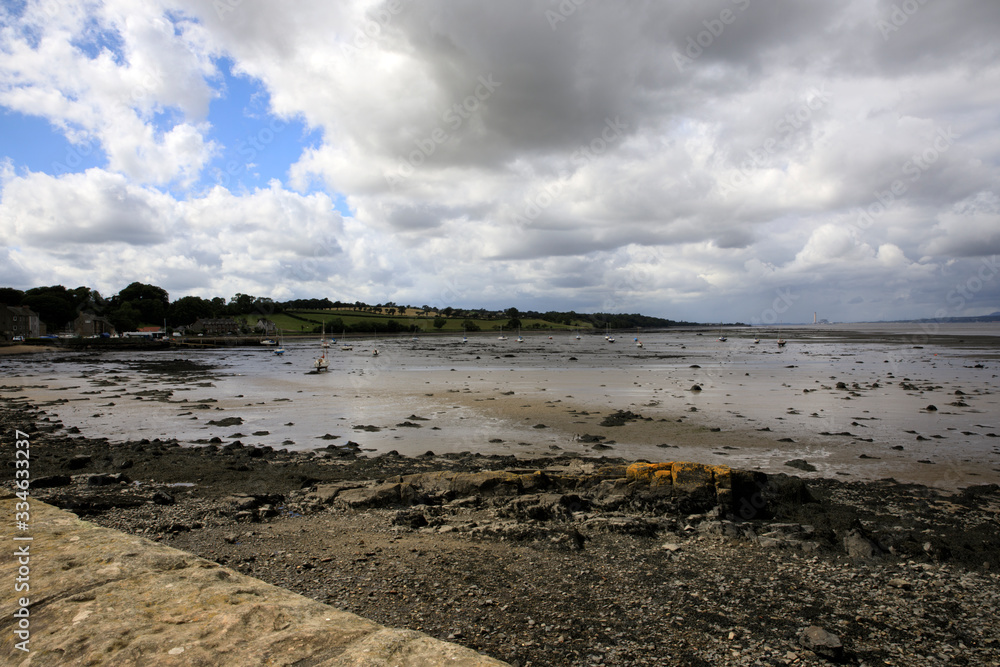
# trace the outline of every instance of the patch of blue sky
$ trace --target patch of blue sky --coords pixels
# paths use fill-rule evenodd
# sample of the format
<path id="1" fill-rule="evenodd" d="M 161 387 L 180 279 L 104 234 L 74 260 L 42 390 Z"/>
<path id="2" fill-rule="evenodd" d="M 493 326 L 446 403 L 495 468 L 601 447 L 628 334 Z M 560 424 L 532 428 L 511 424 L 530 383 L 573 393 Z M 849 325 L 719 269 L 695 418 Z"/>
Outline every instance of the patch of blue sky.
<path id="1" fill-rule="evenodd" d="M 10 159 L 16 170 L 25 169 L 57 176 L 67 173 L 82 172 L 92 167 L 103 166 L 106 162 L 106 157 L 96 139 L 86 144 L 74 144 L 68 141 L 60 129 L 52 126 L 46 119 L 5 109 L 0 118 L 3 130 L 0 134 L 0 156 Z"/>
<path id="2" fill-rule="evenodd" d="M 91 59 L 95 59 L 106 51 L 112 54 L 114 62 L 120 66 L 125 62 L 124 43 L 117 31 L 107 29 L 92 16 L 87 22 L 79 36 L 71 44 Z"/>
<path id="3" fill-rule="evenodd" d="M 223 77 L 223 94 L 211 103 L 208 120 L 212 127 L 207 138 L 218 143 L 220 150 L 206 170 L 204 186 L 221 185 L 233 192 L 251 191 L 256 188 L 265 187 L 272 178 L 287 183 L 289 167 L 300 158 L 303 150 L 319 143 L 321 136 L 320 130 L 311 130 L 298 118 L 282 118 L 270 113 L 270 94 L 259 80 L 232 74 L 230 61 L 222 60 L 218 64 Z"/>
<path id="4" fill-rule="evenodd" d="M 23 14 L 27 5 L 27 0 L 5 0 L 5 2 L 0 5 L 0 17 L 4 17 L 6 19 L 19 19 Z"/>

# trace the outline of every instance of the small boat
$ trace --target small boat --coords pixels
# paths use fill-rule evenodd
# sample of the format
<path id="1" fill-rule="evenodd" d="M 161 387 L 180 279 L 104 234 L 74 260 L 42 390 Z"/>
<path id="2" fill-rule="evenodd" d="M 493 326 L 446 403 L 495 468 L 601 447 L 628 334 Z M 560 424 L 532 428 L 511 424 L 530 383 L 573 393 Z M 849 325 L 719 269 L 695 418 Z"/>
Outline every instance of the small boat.
<path id="1" fill-rule="evenodd" d="M 267 346 L 273 346 L 277 345 L 277 342 L 272 339 L 263 339 L 260 341 L 260 345 Z"/>
<path id="2" fill-rule="evenodd" d="M 499 337 L 498 335 L 498 340 L 504 341 L 508 340 L 507 336 L 503 333 L 503 328 L 501 325 L 501 333 Z"/>
<path id="3" fill-rule="evenodd" d="M 784 339 L 780 338 L 777 341 L 778 348 L 779 347 L 783 347 L 786 345 L 786 341 Z"/>
<path id="4" fill-rule="evenodd" d="M 758 344 L 760 343 L 760 339 L 759 337 L 755 337 L 753 341 L 754 344 Z"/>
<path id="5" fill-rule="evenodd" d="M 721 342 L 726 342 L 728 339 L 725 335 L 722 330 L 722 325 L 720 322 L 720 332 L 719 336 L 717 340 Z"/>
<path id="6" fill-rule="evenodd" d="M 518 331 L 518 335 L 516 341 L 516 342 L 521 343 L 525 342 L 523 337 L 520 333 L 520 331 Z"/>
<path id="7" fill-rule="evenodd" d="M 279 335 L 279 342 L 277 347 L 273 351 L 274 354 L 280 356 L 284 354 L 285 350 L 283 344 L 283 337 Z"/>
<path id="8" fill-rule="evenodd" d="M 322 331 L 320 343 L 321 343 L 321 348 L 329 348 L 330 342 L 326 339 L 325 334 L 325 320 L 322 326 Z"/>
<path id="9" fill-rule="evenodd" d="M 353 346 L 351 345 L 344 344 L 339 348 L 343 351 L 349 351 L 353 350 Z M 342 333 L 342 338 L 346 337 L 346 331 L 345 329 Z"/>

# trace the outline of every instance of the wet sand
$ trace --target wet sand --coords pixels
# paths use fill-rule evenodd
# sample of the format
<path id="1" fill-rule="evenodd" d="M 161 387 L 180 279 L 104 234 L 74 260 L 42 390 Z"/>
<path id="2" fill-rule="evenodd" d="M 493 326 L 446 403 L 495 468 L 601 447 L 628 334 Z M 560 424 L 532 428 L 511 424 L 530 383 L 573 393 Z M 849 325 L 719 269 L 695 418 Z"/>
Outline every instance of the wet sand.
<path id="1" fill-rule="evenodd" d="M 718 331 L 685 330 L 643 335 L 640 349 L 628 333 L 611 345 L 600 335 L 527 335 L 524 344 L 481 334 L 464 344 L 455 336 L 354 341 L 354 350 L 331 349 L 329 373 L 309 373 L 319 350 L 316 341 L 287 342 L 287 355 L 278 358 L 265 348 L 96 354 L 84 352 L 8 357 L 0 363 L 3 396 L 23 395 L 88 436 L 116 439 L 176 438 L 184 444 L 232 442 L 301 450 L 354 441 L 370 456 L 394 450 L 406 455 L 468 451 L 526 457 L 574 455 L 656 460 L 693 460 L 775 472 L 853 480 L 895 479 L 948 489 L 1000 481 L 1000 406 L 994 390 L 1000 347 L 992 326 L 949 329 L 943 325 L 931 336 L 919 328 L 859 330 L 839 327 L 785 329 L 788 347 L 776 346 L 777 332 L 728 332 L 728 342 L 717 341 Z M 640 417 L 612 427 L 601 423 L 619 410 Z M 802 460 L 794 470 L 785 463 Z"/>
<path id="2" fill-rule="evenodd" d="M 57 348 L 46 346 L 29 345 L 19 344 L 15 344 L 11 345 L 0 345 L 0 356 L 44 352 L 52 352 L 57 351 Z"/>

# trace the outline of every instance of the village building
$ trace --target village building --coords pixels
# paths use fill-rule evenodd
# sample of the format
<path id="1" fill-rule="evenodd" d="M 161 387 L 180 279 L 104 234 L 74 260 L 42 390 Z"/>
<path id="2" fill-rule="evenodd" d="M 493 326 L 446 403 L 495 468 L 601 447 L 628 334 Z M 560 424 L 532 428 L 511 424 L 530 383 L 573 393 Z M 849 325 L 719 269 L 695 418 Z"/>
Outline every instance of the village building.
<path id="1" fill-rule="evenodd" d="M 190 333 L 202 334 L 206 336 L 211 336 L 234 335 L 238 333 L 240 328 L 240 324 L 237 320 L 230 318 L 201 318 L 192 325 L 186 330 Z"/>
<path id="2" fill-rule="evenodd" d="M 82 312 L 73 323 L 73 330 L 75 335 L 82 337 L 102 336 L 103 334 L 114 335 L 115 331 L 114 327 L 106 318 L 90 313 Z"/>
<path id="3" fill-rule="evenodd" d="M 38 314 L 32 311 L 26 306 L 10 306 L 0 305 L 0 335 L 6 340 L 36 338 L 41 335 L 41 325 Z"/>

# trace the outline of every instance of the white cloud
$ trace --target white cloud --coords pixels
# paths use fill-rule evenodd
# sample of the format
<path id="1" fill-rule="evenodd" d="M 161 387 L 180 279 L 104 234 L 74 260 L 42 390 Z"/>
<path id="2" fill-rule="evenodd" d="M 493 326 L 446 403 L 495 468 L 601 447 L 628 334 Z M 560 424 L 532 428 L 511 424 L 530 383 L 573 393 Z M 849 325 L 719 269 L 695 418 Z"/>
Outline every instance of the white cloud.
<path id="1" fill-rule="evenodd" d="M 33 172 L 4 179 L 3 228 L 38 258 L 73 252 L 95 237 L 129 249 L 121 256 L 184 291 L 405 301 L 458 300 L 464 305 L 505 305 L 640 310 L 686 319 L 748 318 L 765 310 L 778 289 L 791 289 L 834 319 L 930 314 L 950 289 L 939 268 L 997 252 L 1000 83 L 1000 8 L 970 0 L 924 4 L 905 26 L 885 37 L 876 26 L 892 3 L 859 1 L 838 4 L 695 2 L 610 5 L 588 2 L 554 26 L 546 16 L 549 0 L 457 4 L 441 0 L 272 3 L 158 0 L 137 6 L 125 0 L 63 2 L 68 10 L 49 17 L 43 3 L 32 3 L 0 33 L 0 105 L 48 119 L 74 141 L 98 140 L 108 160 L 104 168 L 57 179 Z M 215 63 L 229 57 L 235 72 L 260 81 L 275 116 L 300 119 L 320 137 L 287 166 L 289 181 L 246 192 L 197 191 L 204 169 L 225 148 L 209 142 L 209 106 L 222 84 Z M 737 18 L 680 69 L 674 57 L 725 7 Z M 64 254 L 58 269 L 86 281 L 87 272 L 64 263 L 88 259 Z M 54 201 L 77 206 L 57 213 L 68 231 L 56 232 Z M 343 221 L 331 208 L 342 197 L 353 216 Z M 886 204 L 879 200 L 898 180 L 903 186 Z M 983 289 L 980 302 L 1000 295 L 1000 289 Z M 936 144 L 943 130 L 957 138 Z"/>

